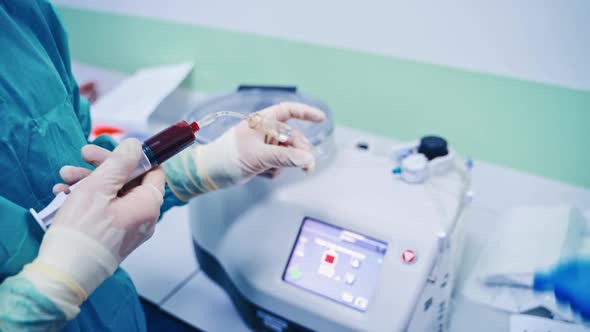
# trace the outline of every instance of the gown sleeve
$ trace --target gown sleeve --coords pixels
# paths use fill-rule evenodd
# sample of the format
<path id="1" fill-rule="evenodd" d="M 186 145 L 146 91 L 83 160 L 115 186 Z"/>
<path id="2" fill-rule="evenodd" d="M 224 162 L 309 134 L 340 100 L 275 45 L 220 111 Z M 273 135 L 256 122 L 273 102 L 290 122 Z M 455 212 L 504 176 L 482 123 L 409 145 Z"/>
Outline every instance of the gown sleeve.
<path id="1" fill-rule="evenodd" d="M 23 264 L 34 260 L 37 256 L 43 233 L 30 213 L 28 209 L 0 195 L 0 331 L 57 331 L 62 329 L 68 321 L 65 312 L 61 309 L 36 287 L 31 280 L 23 276 Z M 55 11 L 49 2 L 44 0 L 34 1 L 0 1 L 0 14 L 4 14 L 0 23 L 3 32 L 1 36 L 17 37 L 14 46 L 42 44 L 42 51 L 47 53 L 47 58 L 43 60 L 53 74 L 49 76 L 54 84 L 61 83 L 70 95 L 73 108 L 85 138 L 90 134 L 91 125 L 88 101 L 79 95 L 79 90 L 72 74 L 66 34 Z M 5 23 L 16 26 L 15 31 L 21 32 L 29 38 L 33 38 L 35 42 L 30 42 L 17 34 L 12 35 L 4 34 Z M 163 211 L 179 203 L 167 188 Z M 17 12 L 24 20 L 17 20 L 8 15 L 5 8 L 19 8 L 25 8 Z M 113 148 L 115 144 L 107 138 L 103 138 L 97 142 Z M 39 49 L 30 49 L 33 55 Z M 11 55 L 9 47 L 7 55 Z M 28 68 L 22 67 L 21 71 Z"/>
<path id="2" fill-rule="evenodd" d="M 37 256 L 39 243 L 42 237 L 42 232 L 29 212 L 25 209 L 0 196 L 0 221 L 2 232 L 0 232 L 0 331 L 59 331 L 67 322 L 65 313 L 55 304 L 44 295 L 37 290 L 29 280 L 17 274 L 22 268 L 18 262 L 31 261 Z"/>
<path id="3" fill-rule="evenodd" d="M 60 308 L 41 292 L 25 277 L 17 273 L 22 269 L 18 262 L 30 262 L 37 256 L 39 245 L 43 235 L 42 231 L 28 210 L 0 196 L 0 244 L 0 331 L 60 331 L 68 321 L 66 315 Z M 166 186 L 166 190 L 161 211 L 163 213 L 172 207 L 184 204 Z M 115 142 L 109 136 L 100 136 L 93 143 L 112 150 L 115 146 Z"/>

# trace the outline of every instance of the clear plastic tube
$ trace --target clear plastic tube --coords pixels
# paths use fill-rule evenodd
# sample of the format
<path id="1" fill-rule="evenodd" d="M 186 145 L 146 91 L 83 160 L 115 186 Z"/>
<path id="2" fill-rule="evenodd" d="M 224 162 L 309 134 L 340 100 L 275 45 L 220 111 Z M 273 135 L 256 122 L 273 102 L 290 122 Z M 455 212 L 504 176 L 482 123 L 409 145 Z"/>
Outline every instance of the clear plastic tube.
<path id="1" fill-rule="evenodd" d="M 129 178 L 130 179 L 134 179 L 140 176 L 150 170 L 154 167 L 145 152 L 142 155 L 140 160 L 136 168 Z"/>
<path id="2" fill-rule="evenodd" d="M 237 112 L 229 111 L 218 111 L 220 112 L 210 113 L 206 115 L 197 121 L 198 126 L 202 129 L 203 128 L 208 126 L 217 120 L 218 118 L 223 117 L 233 117 L 238 118 L 243 120 L 247 118 L 247 116 L 243 114 Z"/>
<path id="3" fill-rule="evenodd" d="M 265 116 L 259 112 L 252 113 L 247 115 L 231 111 L 221 111 L 208 114 L 196 122 L 201 129 L 212 124 L 218 119 L 222 117 L 234 117 L 243 120 L 247 120 L 249 127 L 273 138 L 282 143 L 288 142 L 292 135 L 292 130 L 290 126 L 268 116 Z"/>

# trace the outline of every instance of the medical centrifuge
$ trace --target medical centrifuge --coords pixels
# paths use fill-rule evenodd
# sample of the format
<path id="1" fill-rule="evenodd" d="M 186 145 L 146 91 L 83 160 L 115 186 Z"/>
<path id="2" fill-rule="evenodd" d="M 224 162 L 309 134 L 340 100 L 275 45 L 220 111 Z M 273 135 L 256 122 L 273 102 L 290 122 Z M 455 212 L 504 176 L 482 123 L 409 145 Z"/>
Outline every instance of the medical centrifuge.
<path id="1" fill-rule="evenodd" d="M 253 329 L 259 331 L 446 331 L 455 275 L 461 252 L 463 216 L 470 199 L 469 165 L 460 159 L 441 137 L 430 136 L 399 146 L 376 149 L 365 142 L 341 144 L 334 143 L 332 114 L 327 105 L 298 93 L 295 88 L 242 87 L 237 92 L 207 100 L 187 115 L 187 120 L 199 119 L 203 114 L 226 110 L 249 113 L 283 101 L 299 101 L 318 107 L 326 113 L 328 119 L 320 125 L 291 120 L 290 125 L 303 131 L 313 144 L 318 161 L 315 172 L 306 175 L 299 169 L 287 169 L 276 179 L 258 177 L 243 185 L 217 191 L 197 198 L 190 203 L 191 221 L 195 251 L 202 270 L 228 293 L 243 320 Z M 237 122 L 229 117 L 197 133 L 197 141 L 205 145 Z"/>

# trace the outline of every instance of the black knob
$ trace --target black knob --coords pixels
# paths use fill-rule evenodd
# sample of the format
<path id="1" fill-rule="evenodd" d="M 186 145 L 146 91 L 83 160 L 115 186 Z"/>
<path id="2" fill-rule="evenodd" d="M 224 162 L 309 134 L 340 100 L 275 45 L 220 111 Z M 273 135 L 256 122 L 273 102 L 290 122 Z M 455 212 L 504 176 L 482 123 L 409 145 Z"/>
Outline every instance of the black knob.
<path id="1" fill-rule="evenodd" d="M 426 136 L 421 138 L 419 147 L 418 148 L 418 152 L 424 154 L 429 161 L 435 158 L 447 155 L 448 153 L 447 141 L 441 137 L 437 136 Z"/>

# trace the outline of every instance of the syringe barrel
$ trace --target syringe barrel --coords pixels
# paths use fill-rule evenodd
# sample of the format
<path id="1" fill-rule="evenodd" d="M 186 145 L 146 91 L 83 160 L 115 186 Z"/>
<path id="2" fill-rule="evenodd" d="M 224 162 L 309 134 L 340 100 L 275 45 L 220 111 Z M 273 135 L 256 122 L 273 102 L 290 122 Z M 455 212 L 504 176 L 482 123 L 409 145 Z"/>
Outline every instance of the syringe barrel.
<path id="1" fill-rule="evenodd" d="M 136 168 L 133 172 L 129 177 L 128 180 L 130 181 L 142 175 L 157 165 L 152 165 L 152 164 L 149 159 L 144 150 L 144 151 Z M 74 191 L 80 183 L 81 183 L 86 179 L 83 179 L 78 182 L 77 183 L 70 186 L 70 191 Z"/>
<path id="2" fill-rule="evenodd" d="M 158 165 L 152 165 L 152 164 L 148 156 L 146 155 L 145 150 L 145 143 L 144 145 L 144 151 L 140 160 L 136 168 L 129 178 L 131 180 L 136 178 Z"/>
<path id="3" fill-rule="evenodd" d="M 184 121 L 180 121 L 175 124 L 164 129 L 146 140 L 143 144 L 143 154 L 137 167 L 129 179 L 132 180 L 140 176 L 151 169 L 161 164 L 195 142 L 195 128 Z"/>
<path id="4" fill-rule="evenodd" d="M 195 132 L 200 129 L 195 123 L 189 124 L 185 121 L 180 121 L 169 127 L 168 127 L 146 140 L 143 145 L 143 151 L 149 160 L 151 165 L 154 167 L 161 164 L 195 142 Z"/>

